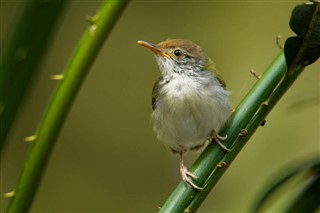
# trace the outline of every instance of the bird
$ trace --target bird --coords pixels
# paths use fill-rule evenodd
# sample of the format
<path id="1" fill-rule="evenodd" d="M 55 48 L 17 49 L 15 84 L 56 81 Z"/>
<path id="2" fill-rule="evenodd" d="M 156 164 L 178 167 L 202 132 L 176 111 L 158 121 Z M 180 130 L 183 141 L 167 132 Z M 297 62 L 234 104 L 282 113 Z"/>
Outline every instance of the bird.
<path id="1" fill-rule="evenodd" d="M 225 151 L 231 151 L 222 142 L 228 136 L 222 136 L 217 133 L 225 126 L 231 115 L 231 108 L 229 98 L 229 93 L 226 88 L 226 84 L 222 77 L 217 70 L 214 63 L 202 49 L 202 48 L 190 40 L 180 39 L 168 39 L 156 44 L 144 41 L 136 42 L 154 53 L 155 58 L 160 70 L 161 75 L 154 85 L 152 92 L 152 109 L 151 118 L 153 125 L 153 129 L 157 136 L 158 140 L 162 141 L 170 148 L 172 152 L 179 155 L 179 170 L 183 181 L 196 190 L 204 189 L 193 182 L 198 177 L 189 171 L 183 160 L 186 153 L 191 150 L 196 150 L 203 149 L 209 142 L 214 141 Z"/>

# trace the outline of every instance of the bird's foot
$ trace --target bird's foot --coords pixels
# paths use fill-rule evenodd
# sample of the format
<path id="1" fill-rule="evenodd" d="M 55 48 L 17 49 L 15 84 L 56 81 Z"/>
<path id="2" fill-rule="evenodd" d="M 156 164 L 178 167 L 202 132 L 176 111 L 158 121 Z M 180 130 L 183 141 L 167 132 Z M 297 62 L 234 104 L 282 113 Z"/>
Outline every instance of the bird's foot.
<path id="1" fill-rule="evenodd" d="M 212 142 L 213 139 L 224 151 L 229 152 L 233 150 L 228 148 L 224 145 L 223 145 L 221 141 L 222 141 L 227 139 L 227 135 L 223 137 L 224 136 L 221 136 L 213 129 L 210 134 L 210 138 Z"/>
<path id="2" fill-rule="evenodd" d="M 203 190 L 203 188 L 198 186 L 192 182 L 191 177 L 192 179 L 196 179 L 199 177 L 195 175 L 188 170 L 187 167 L 182 164 L 180 166 L 180 173 L 183 181 L 188 184 L 195 189 L 199 190 Z"/>

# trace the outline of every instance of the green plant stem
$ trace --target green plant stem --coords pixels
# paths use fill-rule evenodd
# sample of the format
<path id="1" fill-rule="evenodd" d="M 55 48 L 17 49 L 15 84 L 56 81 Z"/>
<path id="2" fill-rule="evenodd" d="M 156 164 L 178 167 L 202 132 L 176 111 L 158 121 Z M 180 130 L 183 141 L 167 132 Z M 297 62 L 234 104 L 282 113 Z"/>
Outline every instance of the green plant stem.
<path id="1" fill-rule="evenodd" d="M 315 32 L 319 32 L 313 26 L 317 23 L 313 20 L 318 16 L 320 8 L 319 3 L 313 14 L 313 18 L 309 25 L 308 31 L 304 37 L 302 44 L 293 62 L 289 69 L 287 67 L 283 52 L 277 58 L 251 90 L 238 107 L 232 118 L 229 126 L 227 126 L 226 131 L 227 135 L 233 135 L 230 141 L 226 140 L 226 145 L 234 144 L 233 149 L 230 153 L 226 153 L 222 158 L 206 162 L 206 159 L 215 158 L 209 156 L 214 154 L 215 147 L 209 146 L 194 164 L 196 172 L 200 167 L 212 164 L 216 166 L 210 171 L 214 171 L 207 177 L 204 189 L 203 191 L 198 191 L 193 197 L 188 206 L 183 206 L 180 211 L 188 211 L 192 212 L 196 211 L 223 174 L 228 166 L 230 165 L 245 144 L 261 124 L 272 109 L 300 75 L 307 65 L 304 61 L 305 55 L 309 55 L 308 48 L 310 42 L 314 42 L 316 38 L 310 36 Z M 261 93 L 260 89 L 265 90 L 265 94 Z M 263 97 L 257 96 L 260 92 Z M 274 79 L 270 73 L 274 73 Z M 189 196 L 186 192 L 183 196 Z M 199 177 L 202 174 L 196 173 Z M 180 203 L 176 200 L 176 205 Z M 272 79 L 274 81 L 271 85 Z M 257 104 L 260 106 L 257 108 Z"/>
<path id="2" fill-rule="evenodd" d="M 165 203 L 159 212 L 193 212 L 198 209 L 207 196 L 218 181 L 249 139 L 263 122 L 265 118 L 302 72 L 305 67 L 298 64 L 290 68 L 290 75 L 286 75 L 287 71 L 286 63 L 284 57 L 283 52 L 280 54 L 266 71 L 261 78 L 253 87 L 237 108 L 232 116 L 230 123 L 225 129 L 222 134 L 227 134 L 228 138 L 224 143 L 228 146 L 233 144 L 232 151 L 228 153 L 224 153 L 216 144 L 210 144 L 193 165 L 190 170 L 199 177 L 196 183 L 200 185 L 204 184 L 204 190 L 200 191 L 195 190 L 181 182 Z"/>
<path id="3" fill-rule="evenodd" d="M 200 177 L 195 181 L 197 185 L 204 185 L 204 189 L 200 191 L 194 189 L 182 182 L 177 187 L 161 208 L 160 212 L 188 212 L 189 210 L 192 212 L 197 209 L 204 200 L 231 162 L 237 155 L 245 144 L 244 139 L 248 139 L 252 135 L 254 131 L 249 132 L 244 130 L 250 122 L 252 118 L 277 86 L 286 73 L 287 69 L 283 53 L 282 51 L 271 65 L 267 69 L 262 76 L 256 83 L 236 109 L 229 123 L 225 129 L 221 134 L 225 136 L 225 133 L 228 137 L 224 142 L 225 145 L 230 147 L 233 143 L 234 144 L 232 152 L 226 153 L 215 143 L 211 143 L 203 152 L 191 168 L 191 172 Z M 238 137 L 241 132 L 247 136 L 245 137 Z M 262 119 L 258 125 L 261 123 Z"/>
<path id="4" fill-rule="evenodd" d="M 45 1 L 33 0 L 25 1 L 25 8 L 17 23 L 14 25 L 15 27 L 4 43 L 4 48 L 0 50 L 1 51 L 0 62 L 0 152 L 5 144 L 6 139 L 14 120 L 15 116 L 24 97 L 28 87 L 36 74 L 37 68 L 41 63 L 51 37 L 55 25 L 67 2 L 67 0 L 51 0 Z"/>
<path id="5" fill-rule="evenodd" d="M 263 103 L 257 112 L 243 130 L 244 135 L 238 137 L 234 144 L 234 148 L 233 148 L 232 152 L 226 154 L 222 160 L 223 164 L 229 166 L 246 143 L 251 137 L 261 124 L 269 113 L 280 99 L 290 87 L 297 78 L 301 73 L 304 69 L 301 67 L 295 70 L 295 74 L 290 76 L 283 79 L 270 96 L 267 100 L 263 102 Z M 216 167 L 212 174 L 207 181 L 206 186 L 206 190 L 199 192 L 195 197 L 187 208 L 191 210 L 191 212 L 199 208 L 199 207 L 214 186 L 218 181 L 225 171 L 227 167 L 222 168 Z"/>
<path id="6" fill-rule="evenodd" d="M 7 212 L 12 213 L 23 213 L 28 212 L 46 166 L 55 142 L 73 102 L 93 62 L 102 46 L 104 41 L 125 8 L 129 1 L 125 0 L 120 0 L 116 1 L 105 1 L 102 5 L 97 13 L 94 17 L 88 19 L 90 26 L 86 31 L 80 41 L 71 59 L 64 72 L 63 77 L 56 90 L 49 104 L 48 108 L 41 121 L 35 136 L 35 140 L 27 159 L 17 186 L 15 190 L 15 194 L 10 203 Z"/>

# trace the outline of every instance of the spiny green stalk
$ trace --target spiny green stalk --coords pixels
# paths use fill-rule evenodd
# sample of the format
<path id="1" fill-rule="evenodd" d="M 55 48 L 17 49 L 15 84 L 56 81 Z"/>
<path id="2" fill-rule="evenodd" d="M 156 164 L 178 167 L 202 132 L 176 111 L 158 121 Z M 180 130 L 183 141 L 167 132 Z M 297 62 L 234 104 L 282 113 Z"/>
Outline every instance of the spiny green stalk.
<path id="1" fill-rule="evenodd" d="M 45 1 L 33 0 L 25 1 L 25 8 L 21 16 L 15 25 L 11 34 L 7 36 L 4 43 L 4 47 L 1 51 L 0 60 L 0 153 L 5 143 L 6 139 L 14 120 L 16 114 L 30 84 L 36 74 L 37 68 L 42 62 L 53 31 L 55 24 L 62 12 L 64 7 L 68 1 L 64 0 L 51 0 Z"/>
<path id="2" fill-rule="evenodd" d="M 284 76 L 287 69 L 283 53 L 281 52 L 275 60 L 256 83 L 239 105 L 233 114 L 230 122 L 221 135 L 228 135 L 228 138 L 224 141 L 224 145 L 231 146 L 237 139 L 242 141 L 236 142 L 231 152 L 225 153 L 220 147 L 213 143 L 208 146 L 191 168 L 191 172 L 198 176 L 196 184 L 202 186 L 204 183 L 204 189 L 201 191 L 195 190 L 181 182 L 162 207 L 160 212 L 181 212 L 189 210 L 195 210 L 202 202 L 209 193 L 217 181 L 222 175 L 229 164 L 236 156 L 244 145 L 243 138 L 249 138 L 248 136 L 254 132 L 248 133 L 244 130 L 253 117 Z M 241 133 L 242 137 L 238 137 Z"/>
<path id="3" fill-rule="evenodd" d="M 204 189 L 200 191 L 193 189 L 181 182 L 165 203 L 159 212 L 192 212 L 196 211 L 230 164 L 235 158 L 245 144 L 261 124 L 263 124 L 265 118 L 272 109 L 303 71 L 305 67 L 319 58 L 319 52 L 315 45 L 319 46 L 320 36 L 319 32 L 320 26 L 320 5 L 318 1 L 314 1 L 312 6 L 306 4 L 297 6 L 298 7 L 293 13 L 290 22 L 290 26 L 294 31 L 302 34 L 286 42 L 285 49 L 286 56 L 293 57 L 292 64 L 290 60 L 289 70 L 283 52 L 279 55 L 239 105 L 233 114 L 230 122 L 222 133 L 228 135 L 225 145 L 232 146 L 233 150 L 229 153 L 225 153 L 214 143 L 209 145 L 200 156 L 191 168 L 191 172 L 199 177 L 196 184 L 200 186 L 204 185 Z M 312 14 L 310 23 L 306 22 L 303 18 Z"/>
<path id="4" fill-rule="evenodd" d="M 90 22 L 90 26 L 86 31 L 80 41 L 72 57 L 63 74 L 59 78 L 61 80 L 52 98 L 35 134 L 35 139 L 31 150 L 28 156 L 13 197 L 7 210 L 10 213 L 23 213 L 28 212 L 42 176 L 45 170 L 49 157 L 59 133 L 62 128 L 63 124 L 75 98 L 93 62 L 102 46 L 104 41 L 125 8 L 129 0 L 119 0 L 117 1 L 105 1 L 100 8 L 96 15 L 92 18 L 88 18 Z"/>
<path id="5" fill-rule="evenodd" d="M 258 128 L 264 121 L 264 120 L 268 114 L 297 78 L 303 71 L 304 67 L 299 67 L 294 71 L 294 75 L 289 76 L 291 77 L 284 78 L 271 94 L 268 99 L 262 103 L 260 108 L 250 121 L 242 131 L 240 131 L 239 136 L 235 142 L 234 149 L 231 153 L 226 154 L 222 161 L 226 165 L 230 165 L 237 155 L 241 150 L 246 143 L 251 137 Z M 218 181 L 225 171 L 222 167 L 221 169 L 217 168 L 219 169 L 214 170 L 212 174 L 207 181 L 208 188 L 206 191 L 198 193 L 188 207 L 192 212 L 198 208 L 201 204 L 210 191 Z"/>

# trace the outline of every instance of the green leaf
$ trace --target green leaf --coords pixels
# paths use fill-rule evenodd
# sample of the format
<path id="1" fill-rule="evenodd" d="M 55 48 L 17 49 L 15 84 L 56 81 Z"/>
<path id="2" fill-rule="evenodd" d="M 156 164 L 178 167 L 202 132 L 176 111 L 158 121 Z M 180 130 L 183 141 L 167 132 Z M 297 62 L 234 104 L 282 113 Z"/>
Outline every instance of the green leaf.
<path id="1" fill-rule="evenodd" d="M 290 169 L 280 169 L 281 173 L 278 177 L 273 179 L 270 184 L 265 191 L 266 192 L 261 193 L 261 196 L 256 202 L 253 209 L 253 212 L 259 212 L 263 207 L 267 201 L 276 196 L 276 191 L 279 191 L 286 183 L 290 181 L 297 176 L 301 174 L 305 174 L 302 180 L 299 180 L 299 185 L 304 184 L 305 186 L 299 196 L 297 196 L 295 200 L 291 201 L 291 204 L 288 208 L 287 212 L 314 212 L 310 210 L 312 209 L 314 210 L 320 206 L 320 196 L 315 196 L 318 189 L 319 193 L 320 181 L 320 158 L 316 158 L 302 163 L 293 163 L 293 166 L 290 166 Z M 294 190 L 290 190 L 290 192 Z"/>
<path id="2" fill-rule="evenodd" d="M 304 66 L 308 65 L 316 61 L 320 56 L 320 3 L 315 1 L 314 3 L 308 3 L 299 5 L 294 8 L 290 21 L 290 26 L 293 31 L 297 34 L 297 37 L 291 37 L 286 41 L 284 50 L 288 67 L 290 67 L 295 64 L 300 64 Z"/>
<path id="3" fill-rule="evenodd" d="M 317 208 L 318 210 L 320 206 L 320 194 L 319 196 L 320 188 L 320 170 L 318 167 L 318 169 L 314 175 L 310 178 L 306 180 L 306 185 L 296 199 L 292 201 L 291 206 L 285 211 L 289 213 L 298 212 L 296 213 L 305 212 L 316 212 Z"/>
<path id="4" fill-rule="evenodd" d="M 307 32 L 308 31 L 308 27 L 312 19 L 313 14 L 316 9 L 316 5 L 312 3 L 313 4 L 308 3 L 304 3 L 304 4 L 297 5 L 292 12 L 292 13 L 289 24 L 291 29 L 300 37 L 303 38 Z"/>
<path id="5" fill-rule="evenodd" d="M 291 37 L 286 40 L 285 45 L 284 51 L 287 65 L 290 67 L 293 63 L 302 45 L 302 41 L 304 41 L 299 37 Z"/>

